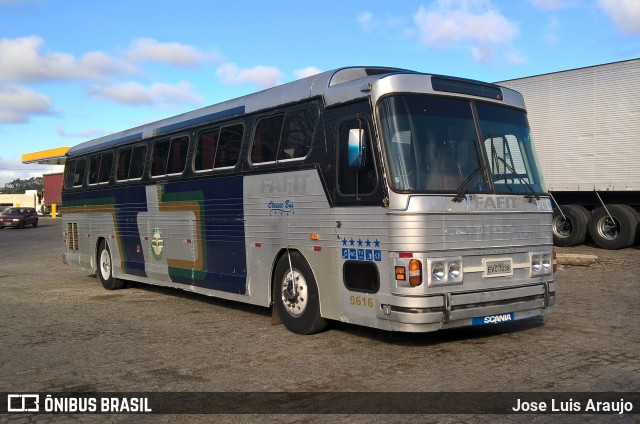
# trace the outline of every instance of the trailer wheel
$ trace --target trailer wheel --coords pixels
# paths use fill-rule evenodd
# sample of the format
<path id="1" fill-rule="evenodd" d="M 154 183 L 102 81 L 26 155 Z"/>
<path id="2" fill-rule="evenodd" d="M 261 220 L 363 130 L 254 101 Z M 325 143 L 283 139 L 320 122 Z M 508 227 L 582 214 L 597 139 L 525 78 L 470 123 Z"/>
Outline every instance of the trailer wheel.
<path id="1" fill-rule="evenodd" d="M 635 242 L 638 229 L 638 219 L 637 214 L 631 207 L 624 205 L 609 205 L 606 211 L 604 207 L 599 207 L 593 213 L 589 225 L 590 234 L 594 242 L 602 248 L 612 250 L 621 249 L 631 246 Z"/>
<path id="2" fill-rule="evenodd" d="M 631 231 L 630 246 L 635 245 L 640 239 L 640 213 L 630 206 L 626 205 L 619 205 L 623 208 L 627 209 L 631 215 L 635 218 L 636 223 L 634 228 L 633 226 Z M 634 230 L 635 227 L 635 231 Z"/>
<path id="3" fill-rule="evenodd" d="M 325 319 L 321 317 L 320 312 L 318 289 L 311 269 L 301 253 L 291 250 L 290 255 L 291 265 L 289 261 L 289 257 L 286 253 L 279 259 L 274 272 L 274 285 L 273 293 L 274 305 L 282 322 L 288 330 L 294 333 L 304 335 L 313 334 L 321 331 L 326 327 L 327 323 Z"/>
<path id="4" fill-rule="evenodd" d="M 105 289 L 110 290 L 115 290 L 123 288 L 125 281 L 114 278 L 112 272 L 112 257 L 108 246 L 105 240 L 102 240 L 99 246 L 97 256 L 98 263 L 97 268 L 97 277 Z"/>
<path id="5" fill-rule="evenodd" d="M 566 247 L 575 246 L 581 244 L 585 241 L 587 235 L 589 218 L 589 213 L 587 209 L 579 205 L 561 205 L 562 213 L 558 208 L 554 208 L 552 225 L 553 229 L 553 241 L 556 246 Z"/>

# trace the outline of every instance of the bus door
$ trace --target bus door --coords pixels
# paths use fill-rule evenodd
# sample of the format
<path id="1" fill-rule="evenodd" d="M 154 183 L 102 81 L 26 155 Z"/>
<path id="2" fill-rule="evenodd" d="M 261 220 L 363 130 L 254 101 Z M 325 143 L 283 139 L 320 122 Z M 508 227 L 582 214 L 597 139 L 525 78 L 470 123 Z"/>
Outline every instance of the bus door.
<path id="1" fill-rule="evenodd" d="M 361 115 L 355 115 L 341 121 L 338 125 L 337 156 L 336 219 L 341 223 L 338 233 L 342 240 L 338 250 L 339 262 L 337 281 L 340 281 L 340 309 L 344 316 L 348 316 L 350 322 L 372 325 L 376 319 L 376 301 L 375 296 L 380 286 L 383 241 L 377 223 L 384 212 L 382 205 L 382 191 L 373 148 L 370 121 Z"/>

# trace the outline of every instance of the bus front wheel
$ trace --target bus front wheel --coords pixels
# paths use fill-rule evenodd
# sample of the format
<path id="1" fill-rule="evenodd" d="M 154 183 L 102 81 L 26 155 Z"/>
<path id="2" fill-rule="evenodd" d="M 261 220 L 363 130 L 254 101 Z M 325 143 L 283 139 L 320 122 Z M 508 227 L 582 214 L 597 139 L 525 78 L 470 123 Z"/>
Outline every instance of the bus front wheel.
<path id="1" fill-rule="evenodd" d="M 97 256 L 98 263 L 97 270 L 97 277 L 105 289 L 110 290 L 114 290 L 121 289 L 124 285 L 124 281 L 114 278 L 112 272 L 112 257 L 108 246 L 105 240 L 102 240 L 99 246 Z"/>
<path id="2" fill-rule="evenodd" d="M 276 266 L 274 274 L 274 289 L 273 293 L 274 305 L 282 322 L 288 330 L 294 333 L 305 335 L 317 333 L 323 330 L 327 324 L 326 320 L 320 316 L 319 296 L 316 282 L 310 267 L 300 252 L 290 250 L 289 254 L 285 253 L 279 260 Z"/>

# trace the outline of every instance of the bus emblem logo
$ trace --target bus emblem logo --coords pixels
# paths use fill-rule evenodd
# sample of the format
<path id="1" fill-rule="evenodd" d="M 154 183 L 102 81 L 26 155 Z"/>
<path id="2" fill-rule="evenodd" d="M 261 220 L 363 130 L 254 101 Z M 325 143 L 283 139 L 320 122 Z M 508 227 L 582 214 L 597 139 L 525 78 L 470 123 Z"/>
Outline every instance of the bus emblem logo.
<path id="1" fill-rule="evenodd" d="M 291 214 L 295 214 L 294 207 L 294 203 L 288 199 L 282 202 L 269 201 L 268 206 L 270 216 L 274 214 L 280 215 L 284 215 L 288 216 Z"/>
<path id="2" fill-rule="evenodd" d="M 154 227 L 153 234 L 151 240 L 151 247 L 153 256 L 156 260 L 160 260 L 162 258 L 162 254 L 164 243 L 161 233 L 158 227 Z"/>

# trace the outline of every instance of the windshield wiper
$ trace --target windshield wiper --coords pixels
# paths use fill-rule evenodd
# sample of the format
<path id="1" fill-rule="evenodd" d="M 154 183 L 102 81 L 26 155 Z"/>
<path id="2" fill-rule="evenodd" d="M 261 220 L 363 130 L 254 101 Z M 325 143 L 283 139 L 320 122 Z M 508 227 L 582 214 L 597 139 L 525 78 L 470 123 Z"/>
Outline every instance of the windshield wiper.
<path id="1" fill-rule="evenodd" d="M 494 158 L 502 162 L 506 169 L 507 169 L 511 172 L 513 176 L 518 179 L 520 183 L 527 187 L 531 194 L 529 195 L 525 195 L 525 199 L 530 200 L 534 198 L 539 201 L 540 197 L 539 194 L 537 194 L 529 182 L 524 179 L 515 171 L 513 167 L 510 166 L 504 158 L 496 154 L 495 153 Z M 507 176 L 503 174 L 506 183 Z"/>
<path id="2" fill-rule="evenodd" d="M 529 182 L 520 177 L 520 175 L 516 172 L 512 166 L 508 164 L 506 160 L 502 157 L 498 155 L 497 151 L 494 144 L 493 137 L 489 134 L 489 139 L 491 140 L 492 156 L 492 160 L 498 160 L 504 164 L 506 170 L 507 168 L 520 182 L 522 184 L 527 187 L 532 194 L 524 196 L 526 200 L 530 200 L 534 198 L 539 201 L 540 197 L 535 191 Z M 506 174 L 502 174 L 506 184 L 507 178 Z M 509 185 L 509 190 L 512 191 Z"/>
<path id="3" fill-rule="evenodd" d="M 452 199 L 452 201 L 457 202 L 461 202 L 464 198 L 468 188 L 471 183 L 475 177 L 486 169 L 486 164 L 475 169 L 460 185 L 457 190 L 456 195 Z"/>

